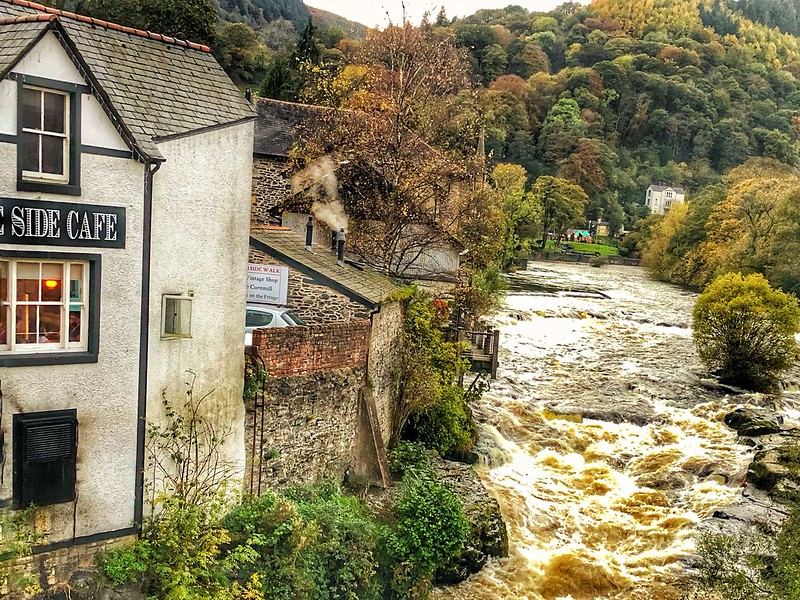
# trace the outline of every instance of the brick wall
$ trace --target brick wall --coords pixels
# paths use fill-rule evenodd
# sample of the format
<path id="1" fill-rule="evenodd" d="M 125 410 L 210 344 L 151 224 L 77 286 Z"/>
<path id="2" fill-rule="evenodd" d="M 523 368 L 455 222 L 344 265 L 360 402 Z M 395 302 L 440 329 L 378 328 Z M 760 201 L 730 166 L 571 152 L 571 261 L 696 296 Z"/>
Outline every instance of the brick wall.
<path id="1" fill-rule="evenodd" d="M 369 317 L 370 309 L 325 285 L 318 283 L 308 276 L 290 267 L 289 272 L 287 298 L 287 306 L 292 309 L 309 325 L 314 325 L 356 319 L 363 319 Z M 249 262 L 259 264 L 286 266 L 283 262 L 273 258 L 263 252 L 250 248 Z"/>
<path id="2" fill-rule="evenodd" d="M 258 157 L 254 158 L 252 191 L 251 224 L 270 224 L 270 210 L 278 206 L 291 192 L 291 182 L 288 176 L 288 168 L 285 160 Z"/>
<path id="3" fill-rule="evenodd" d="M 370 322 L 366 320 L 355 320 L 304 327 L 270 328 L 254 330 L 252 345 L 264 361 L 270 377 L 279 378 L 300 375 L 306 375 L 330 370 L 366 367 L 370 335 Z"/>

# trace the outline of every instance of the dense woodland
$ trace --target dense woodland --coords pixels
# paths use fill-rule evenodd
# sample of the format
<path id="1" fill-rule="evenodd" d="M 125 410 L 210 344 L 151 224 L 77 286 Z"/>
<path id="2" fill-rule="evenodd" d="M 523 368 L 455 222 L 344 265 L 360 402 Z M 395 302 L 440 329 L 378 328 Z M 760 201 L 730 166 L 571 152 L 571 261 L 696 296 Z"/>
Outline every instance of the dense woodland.
<path id="1" fill-rule="evenodd" d="M 633 231 L 620 241 L 623 253 L 640 255 L 651 240 L 646 262 L 657 277 L 700 286 L 722 270 L 740 268 L 767 272 L 772 282 L 797 291 L 800 280 L 796 260 L 780 268 L 773 249 L 800 248 L 796 175 L 800 121 L 800 44 L 796 3 L 786 0 L 597 0 L 588 6 L 568 2 L 547 13 L 534 13 L 518 6 L 482 11 L 453 21 L 441 10 L 420 27 L 429 49 L 453 48 L 468 67 L 468 79 L 433 92 L 424 104 L 409 104 L 401 122 L 443 153 L 466 166 L 482 147 L 486 177 L 472 178 L 473 203 L 495 204 L 472 215 L 482 224 L 493 211 L 499 222 L 480 231 L 468 223 L 461 234 L 477 245 L 500 238 L 503 243 L 487 252 L 502 262 L 548 233 L 596 219 L 609 221 L 613 231 Z M 364 31 L 346 21 L 316 27 L 300 0 L 219 0 L 213 9 L 207 0 L 81 0 L 79 8 L 85 12 L 212 43 L 215 54 L 234 80 L 274 98 L 377 112 L 392 112 L 375 100 L 376 77 L 404 75 L 374 51 L 377 43 L 387 42 L 386 32 Z M 661 223 L 642 205 L 647 185 L 659 181 L 686 187 L 691 204 Z M 781 225 L 777 229 L 752 216 L 743 205 L 755 195 L 743 183 L 764 177 L 780 183 L 781 195 L 761 191 L 765 211 Z M 173 8 L 184 13 L 183 19 L 158 22 Z M 549 210 L 541 202 L 557 196 L 565 200 Z M 413 29 L 408 24 L 392 27 L 397 32 Z M 491 262 L 484 251 L 479 269 Z M 772 159 L 750 165 L 752 157 Z M 583 196 L 566 184 L 579 186 Z"/>

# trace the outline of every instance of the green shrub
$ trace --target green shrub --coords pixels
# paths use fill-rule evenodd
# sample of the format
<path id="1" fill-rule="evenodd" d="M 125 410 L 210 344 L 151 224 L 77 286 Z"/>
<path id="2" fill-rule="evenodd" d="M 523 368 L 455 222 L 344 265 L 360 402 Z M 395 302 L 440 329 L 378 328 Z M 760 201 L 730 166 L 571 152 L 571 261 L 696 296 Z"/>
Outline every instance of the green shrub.
<path id="1" fill-rule="evenodd" d="M 318 532 L 316 528 L 306 523 L 299 513 L 297 505 L 290 500 L 273 492 L 268 492 L 260 497 L 248 499 L 233 509 L 222 522 L 230 534 L 230 547 L 221 563 L 231 578 L 238 582 L 246 582 L 255 572 L 260 576 L 264 598 L 275 600 L 298 600 L 315 598 L 313 594 L 315 586 L 312 576 L 300 567 L 302 554 L 315 542 Z"/>
<path id="2" fill-rule="evenodd" d="M 431 589 L 433 575 L 438 568 L 443 566 L 460 553 L 465 543 L 469 529 L 469 525 L 459 500 L 447 486 L 436 480 L 428 473 L 418 473 L 403 479 L 401 497 L 394 510 L 397 521 L 387 532 L 385 538 L 385 547 L 389 562 L 391 588 L 396 597 L 414 599 L 425 598 Z"/>
<path id="3" fill-rule="evenodd" d="M 223 561 L 226 571 L 235 582 L 245 583 L 255 575 L 260 582 L 263 598 L 277 600 L 313 599 L 318 600 L 348 599 L 353 600 L 377 600 L 383 587 L 376 575 L 378 571 L 377 549 L 380 538 L 380 525 L 366 513 L 363 503 L 359 499 L 343 494 L 338 484 L 328 483 L 317 486 L 294 487 L 283 495 L 270 492 L 260 497 L 249 499 L 230 512 L 223 522 L 231 534 L 231 545 Z"/>
<path id="4" fill-rule="evenodd" d="M 722 381 L 754 390 L 765 390 L 775 385 L 781 374 L 797 360 L 798 350 L 794 335 L 800 328 L 800 310 L 795 297 L 773 289 L 761 274 L 743 275 L 732 272 L 719 278 L 708 286 L 698 299 L 693 311 L 693 333 L 700 357 L 706 366 L 718 375 Z"/>
<path id="5" fill-rule="evenodd" d="M 376 521 L 367 515 L 364 505 L 358 498 L 343 495 L 338 483 L 329 483 L 318 486 L 292 489 L 288 494 L 297 504 L 299 512 L 307 524 L 313 523 L 317 534 L 299 561 L 299 566 L 309 573 L 315 584 L 314 598 L 324 599 L 377 600 L 383 588 L 376 576 L 377 568 L 377 551 L 380 527 Z"/>
<path id="6" fill-rule="evenodd" d="M 98 566 L 101 574 L 110 582 L 116 586 L 140 580 L 149 570 L 152 559 L 149 542 L 142 540 L 137 540 L 128 546 L 112 551 L 101 556 L 98 561 Z"/>
<path id="7" fill-rule="evenodd" d="M 429 470 L 430 459 L 428 451 L 422 443 L 418 442 L 400 441 L 397 446 L 389 450 L 388 454 L 390 470 L 394 476 L 399 478 L 403 477 L 405 473 L 422 470 L 425 471 Z"/>
<path id="8" fill-rule="evenodd" d="M 416 439 L 422 443 L 428 448 L 436 450 L 442 456 L 449 451 L 467 452 L 471 449 L 477 437 L 477 429 L 469 403 L 470 398 L 474 397 L 473 393 L 468 394 L 462 387 L 453 385 L 444 389 L 440 398 L 436 404 L 411 418 Z"/>
<path id="9" fill-rule="evenodd" d="M 595 267 L 601 267 L 609 264 L 609 259 L 605 256 L 593 256 L 589 262 L 590 266 Z"/>

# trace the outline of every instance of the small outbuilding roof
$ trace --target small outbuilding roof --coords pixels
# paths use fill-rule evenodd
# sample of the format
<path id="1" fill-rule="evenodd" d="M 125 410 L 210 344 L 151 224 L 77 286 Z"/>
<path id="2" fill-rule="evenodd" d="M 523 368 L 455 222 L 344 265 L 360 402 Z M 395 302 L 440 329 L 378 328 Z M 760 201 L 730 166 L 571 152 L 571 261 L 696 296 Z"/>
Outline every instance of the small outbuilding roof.
<path id="1" fill-rule="evenodd" d="M 286 227 L 264 225 L 251 227 L 250 246 L 276 258 L 322 283 L 371 308 L 377 307 L 389 297 L 401 290 L 402 286 L 395 283 L 387 277 L 367 267 L 361 268 L 346 262 L 344 266 L 338 266 L 336 255 L 323 247 L 313 245 L 311 251 L 306 250 L 304 238 Z"/>
<path id="2" fill-rule="evenodd" d="M 6 76 L 44 34 L 51 30 L 87 80 L 88 85 L 137 156 L 158 160 L 163 158 L 155 143 L 159 139 L 254 118 L 254 110 L 213 57 L 206 46 L 75 14 L 23 0 L 0 0 L 0 79 Z"/>

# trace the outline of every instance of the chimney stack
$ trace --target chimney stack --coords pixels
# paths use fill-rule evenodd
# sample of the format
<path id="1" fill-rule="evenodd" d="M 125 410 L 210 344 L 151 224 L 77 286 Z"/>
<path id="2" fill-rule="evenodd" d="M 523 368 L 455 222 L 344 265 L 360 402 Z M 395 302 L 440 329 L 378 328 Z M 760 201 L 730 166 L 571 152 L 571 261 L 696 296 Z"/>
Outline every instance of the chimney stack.
<path id="1" fill-rule="evenodd" d="M 313 230 L 313 217 L 309 215 L 306 227 L 306 239 L 305 248 L 308 252 L 312 250 Z"/>
<path id="2" fill-rule="evenodd" d="M 339 266 L 342 267 L 344 266 L 344 257 L 345 241 L 346 237 L 344 228 L 341 228 L 336 236 L 337 246 L 337 261 Z"/>

